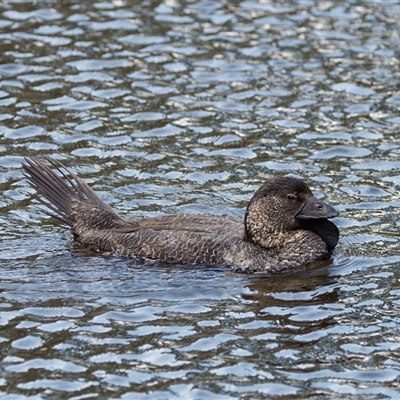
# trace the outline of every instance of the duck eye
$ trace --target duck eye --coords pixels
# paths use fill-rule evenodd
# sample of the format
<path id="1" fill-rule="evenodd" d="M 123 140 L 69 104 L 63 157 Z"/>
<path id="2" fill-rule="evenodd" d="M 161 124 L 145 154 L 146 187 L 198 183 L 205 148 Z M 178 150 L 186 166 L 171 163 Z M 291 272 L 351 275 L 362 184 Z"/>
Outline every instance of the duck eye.
<path id="1" fill-rule="evenodd" d="M 288 194 L 287 197 L 288 200 L 295 200 L 296 198 L 297 197 L 293 194 Z"/>

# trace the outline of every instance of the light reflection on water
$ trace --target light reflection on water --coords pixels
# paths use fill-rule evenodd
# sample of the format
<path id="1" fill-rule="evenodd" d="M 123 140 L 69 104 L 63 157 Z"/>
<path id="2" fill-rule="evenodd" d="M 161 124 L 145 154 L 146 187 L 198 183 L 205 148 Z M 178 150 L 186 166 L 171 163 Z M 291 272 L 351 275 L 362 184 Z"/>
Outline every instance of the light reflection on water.
<path id="1" fill-rule="evenodd" d="M 255 398 L 397 398 L 399 385 L 399 309 L 400 305 L 398 235 L 399 129 L 398 59 L 399 5 L 391 2 L 341 5 L 316 1 L 292 3 L 245 1 L 226 4 L 220 2 L 140 3 L 106 2 L 74 4 L 8 2 L 1 5 L 0 156 L 1 185 L 0 302 L 0 395 L 6 399 L 23 398 L 218 399 Z M 36 210 L 20 167 L 26 155 L 58 158 L 82 177 L 124 216 L 136 217 L 176 212 L 195 212 L 242 217 L 247 201 L 267 175 L 293 173 L 305 178 L 318 196 L 338 207 L 342 216 L 336 220 L 343 235 L 331 261 L 295 274 L 262 278 L 232 274 L 226 270 L 137 264 L 73 246 L 68 233 Z"/>

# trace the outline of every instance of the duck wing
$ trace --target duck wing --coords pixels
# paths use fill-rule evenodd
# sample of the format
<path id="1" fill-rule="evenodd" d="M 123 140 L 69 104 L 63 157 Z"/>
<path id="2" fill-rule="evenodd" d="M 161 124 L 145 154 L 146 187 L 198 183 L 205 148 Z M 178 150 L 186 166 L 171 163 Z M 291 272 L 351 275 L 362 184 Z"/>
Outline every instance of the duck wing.
<path id="1" fill-rule="evenodd" d="M 243 223 L 231 218 L 205 214 L 206 215 L 188 214 L 172 214 L 159 217 L 153 217 L 136 220 L 125 220 L 121 227 L 115 228 L 115 232 L 122 233 L 128 233 L 138 231 L 144 229 L 148 229 L 156 231 L 178 231 L 204 233 L 216 233 L 229 232 L 238 234 L 242 234 L 243 229 Z"/>
<path id="2" fill-rule="evenodd" d="M 144 258 L 164 263 L 177 264 L 193 264 L 214 265 L 223 263 L 222 253 L 229 248 L 232 238 L 237 238 L 241 239 L 243 235 L 241 223 L 224 217 L 217 217 L 218 225 L 212 216 L 196 216 L 184 214 L 179 214 L 153 218 L 146 218 L 136 221 L 123 221 L 123 225 L 112 229 L 102 230 L 95 230 L 87 227 L 80 230 L 76 237 L 76 241 L 90 248 L 116 253 L 125 258 Z"/>

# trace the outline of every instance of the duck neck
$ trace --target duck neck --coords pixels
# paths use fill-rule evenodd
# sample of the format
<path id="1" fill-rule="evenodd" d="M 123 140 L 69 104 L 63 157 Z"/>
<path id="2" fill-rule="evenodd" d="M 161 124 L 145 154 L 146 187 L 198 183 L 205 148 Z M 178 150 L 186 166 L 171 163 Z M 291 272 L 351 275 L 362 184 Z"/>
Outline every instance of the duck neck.
<path id="1" fill-rule="evenodd" d="M 245 224 L 244 237 L 244 241 L 251 243 L 255 245 L 260 246 L 267 249 L 277 248 L 281 246 L 284 241 L 284 237 L 286 236 L 286 231 L 279 229 L 271 229 L 268 225 L 267 221 L 259 218 L 254 218 L 251 213 L 246 212 L 244 226 Z"/>

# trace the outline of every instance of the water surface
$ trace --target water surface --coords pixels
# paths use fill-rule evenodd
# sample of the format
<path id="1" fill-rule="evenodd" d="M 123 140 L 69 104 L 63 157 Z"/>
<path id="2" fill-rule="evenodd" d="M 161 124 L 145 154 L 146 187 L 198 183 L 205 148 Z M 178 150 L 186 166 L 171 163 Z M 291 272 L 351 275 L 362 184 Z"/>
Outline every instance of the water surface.
<path id="1" fill-rule="evenodd" d="M 399 221 L 400 149 L 398 134 L 400 122 L 399 61 L 400 5 L 394 2 L 244 1 L 226 2 L 208 1 L 122 2 L 3 2 L 0 6 L 0 183 L 1 231 L 0 254 L 0 397 L 6 399 L 238 399 L 290 398 L 393 399 L 400 397 L 399 325 L 400 287 Z M 242 218 L 248 200 L 267 176 L 292 173 L 307 179 L 315 194 L 339 208 L 342 216 L 336 220 L 343 236 L 330 262 L 294 275 L 254 278 L 220 269 L 139 265 L 74 246 L 68 232 L 38 211 L 20 167 L 24 156 L 56 158 L 76 172 L 123 215 L 132 218 L 178 212 L 210 213 Z"/>

